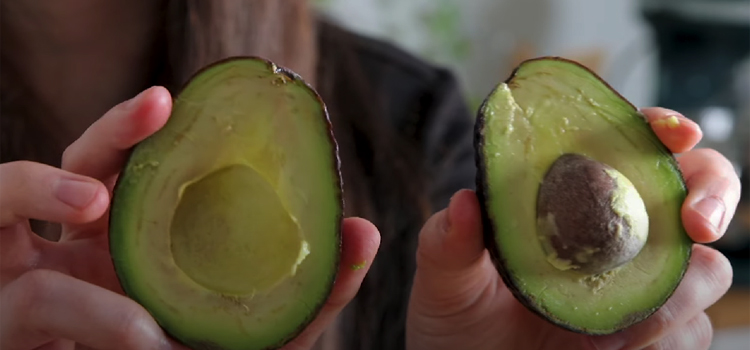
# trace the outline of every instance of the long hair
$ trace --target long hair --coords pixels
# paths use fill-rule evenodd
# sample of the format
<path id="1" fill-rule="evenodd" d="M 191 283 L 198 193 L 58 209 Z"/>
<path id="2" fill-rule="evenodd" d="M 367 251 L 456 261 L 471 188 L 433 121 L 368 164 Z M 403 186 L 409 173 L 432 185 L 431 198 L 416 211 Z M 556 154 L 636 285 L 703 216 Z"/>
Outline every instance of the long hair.
<path id="1" fill-rule="evenodd" d="M 163 23 L 157 37 L 154 61 L 157 65 L 151 83 L 165 85 L 174 95 L 196 71 L 206 65 L 229 56 L 246 55 L 261 56 L 298 73 L 321 94 L 328 107 L 340 151 L 344 187 L 345 215 L 363 217 L 372 221 L 381 231 L 381 249 L 357 296 L 341 316 L 341 321 L 321 342 L 324 349 L 403 349 L 406 306 L 413 273 L 417 230 L 431 210 L 425 195 L 427 184 L 423 176 L 415 145 L 390 126 L 378 93 L 369 83 L 352 47 L 356 38 L 318 18 L 305 0 L 164 0 Z M 0 105 L 0 162 L 24 159 L 58 165 L 64 148 L 56 134 L 57 127 L 33 112 L 34 103 L 18 96 L 23 90 L 23 82 L 3 70 Z"/>
<path id="2" fill-rule="evenodd" d="M 422 172 L 414 141 L 404 137 L 390 126 L 383 107 L 382 96 L 368 83 L 366 71 L 355 54 L 356 37 L 316 17 L 305 0 L 258 0 L 180 1 L 169 2 L 165 32 L 167 54 L 164 84 L 176 88 L 203 65 L 228 56 L 239 55 L 260 55 L 297 72 L 321 94 L 328 108 L 341 154 L 346 216 L 362 216 L 375 223 L 382 235 L 380 251 L 357 296 L 341 316 L 341 322 L 323 340 L 322 347 L 352 350 L 401 349 L 404 343 L 405 314 L 414 268 L 414 255 L 419 227 L 431 210 L 426 197 L 427 179 Z"/>

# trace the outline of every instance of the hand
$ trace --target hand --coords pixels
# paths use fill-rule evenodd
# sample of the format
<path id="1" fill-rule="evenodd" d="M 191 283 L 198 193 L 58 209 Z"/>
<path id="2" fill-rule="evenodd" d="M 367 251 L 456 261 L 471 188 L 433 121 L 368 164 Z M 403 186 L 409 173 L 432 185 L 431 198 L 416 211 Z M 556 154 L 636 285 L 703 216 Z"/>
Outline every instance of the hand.
<path id="1" fill-rule="evenodd" d="M 479 202 L 474 192 L 463 190 L 454 195 L 448 208 L 430 218 L 421 232 L 417 254 L 417 267 L 407 318 L 407 346 L 408 350 L 473 349 L 524 349 L 535 350 L 550 349 L 603 350 L 626 349 L 709 349 L 713 329 L 704 310 L 717 301 L 730 287 L 732 276 L 731 267 L 727 259 L 717 251 L 702 245 L 694 245 L 689 268 L 682 282 L 668 302 L 650 318 L 619 333 L 595 337 L 570 332 L 554 326 L 529 311 L 514 298 L 497 273 L 483 245 Z M 678 159 L 690 192 L 682 208 L 682 219 L 688 234 L 698 243 L 712 242 L 721 237 L 733 215 L 739 200 L 740 184 L 730 163 L 717 152 L 705 149 L 691 150 L 701 138 L 701 132 L 695 123 L 674 112 L 659 108 L 651 108 L 643 110 L 657 134 L 672 152 L 681 154 Z M 674 114 L 681 123 L 678 128 L 671 128 L 661 121 Z"/>
<path id="2" fill-rule="evenodd" d="M 177 349 L 182 347 L 168 337 L 141 305 L 123 295 L 112 265 L 108 249 L 107 228 L 107 215 L 112 188 L 118 173 L 123 166 L 130 148 L 162 127 L 171 113 L 171 98 L 166 88 L 156 87 L 146 90 L 132 100 L 116 106 L 95 123 L 65 151 L 60 169 L 36 163 L 20 161 L 0 165 L 0 301 L 0 348 L 9 350 L 44 349 L 73 349 L 76 345 L 98 349 Z M 341 265 L 333 291 L 318 318 L 284 349 L 300 350 L 310 348 L 324 329 L 353 297 L 369 267 L 353 271 L 349 265 L 372 261 L 381 239 L 374 226 L 365 220 L 353 218 L 344 220 L 342 232 L 343 241 Z M 29 218 L 62 223 L 62 235 L 59 242 L 49 242 L 31 232 Z"/>

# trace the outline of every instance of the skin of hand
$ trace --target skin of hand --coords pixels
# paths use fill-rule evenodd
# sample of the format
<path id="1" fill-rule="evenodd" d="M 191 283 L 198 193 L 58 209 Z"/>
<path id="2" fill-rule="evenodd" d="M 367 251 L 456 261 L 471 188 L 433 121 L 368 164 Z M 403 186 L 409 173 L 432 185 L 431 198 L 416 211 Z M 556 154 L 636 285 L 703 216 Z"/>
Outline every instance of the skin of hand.
<path id="1" fill-rule="evenodd" d="M 732 279 L 732 269 L 727 259 L 714 249 L 698 244 L 694 245 L 692 257 L 684 279 L 668 302 L 650 318 L 616 334 L 603 336 L 585 336 L 556 327 L 526 309 L 512 295 L 500 277 L 483 245 L 479 202 L 474 192 L 463 190 L 455 194 L 447 209 L 437 213 L 427 221 L 420 234 L 417 256 L 417 266 L 407 318 L 407 350 L 472 349 L 585 350 L 658 349 L 689 350 L 708 349 L 713 335 L 712 326 L 704 310 L 717 301 L 729 289 Z M 657 135 L 671 151 L 678 154 L 678 160 L 689 190 L 681 215 L 688 234 L 698 243 L 713 242 L 722 236 L 735 212 L 739 200 L 740 183 L 729 161 L 716 151 L 705 149 L 692 149 L 700 140 L 702 133 L 696 124 L 678 113 L 661 108 L 647 108 L 642 111 Z M 676 117 L 680 125 L 674 125 L 672 116 Z"/>
<path id="2" fill-rule="evenodd" d="M 171 95 L 163 87 L 152 87 L 134 98 L 118 105 L 89 127 L 87 131 L 64 152 L 61 169 L 31 162 L 20 161 L 0 165 L 0 301 L 0 348 L 9 350 L 90 348 L 99 349 L 184 349 L 165 334 L 145 309 L 124 295 L 117 280 L 108 250 L 107 221 L 109 202 L 116 176 L 124 165 L 129 149 L 162 127 L 171 113 Z M 348 218 L 343 221 L 341 266 L 332 292 L 317 318 L 295 339 L 286 346 L 284 350 L 301 350 L 310 348 L 345 305 L 354 297 L 379 247 L 381 235 L 372 224 L 360 218 Z M 60 242 L 47 241 L 30 231 L 29 218 L 61 223 L 64 228 Z M 349 267 L 367 262 L 363 268 L 355 270 Z"/>

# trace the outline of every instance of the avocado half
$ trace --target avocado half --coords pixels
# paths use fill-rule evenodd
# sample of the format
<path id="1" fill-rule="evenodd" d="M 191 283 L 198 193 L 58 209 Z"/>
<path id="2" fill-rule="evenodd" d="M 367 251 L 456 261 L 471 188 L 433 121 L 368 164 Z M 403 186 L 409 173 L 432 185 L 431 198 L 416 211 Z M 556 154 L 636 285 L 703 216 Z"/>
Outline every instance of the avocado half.
<path id="1" fill-rule="evenodd" d="M 212 64 L 195 74 L 174 100 L 171 116 L 164 127 L 135 147 L 115 187 L 109 225 L 110 250 L 118 278 L 126 294 L 145 307 L 168 334 L 194 349 L 274 349 L 282 346 L 301 332 L 316 316 L 332 289 L 340 256 L 340 230 L 343 209 L 342 188 L 338 150 L 325 105 L 317 93 L 293 72 L 258 57 L 235 57 Z"/>
<path id="2" fill-rule="evenodd" d="M 507 286 L 524 306 L 552 323 L 569 330 L 586 334 L 607 334 L 619 331 L 649 317 L 671 296 L 686 272 L 693 243 L 682 226 L 681 209 L 687 190 L 676 160 L 655 134 L 642 114 L 593 72 L 578 63 L 558 57 L 541 57 L 522 62 L 505 82 L 498 84 L 479 108 L 475 130 L 475 148 L 478 171 L 477 184 L 484 226 L 484 241 L 494 263 Z"/>

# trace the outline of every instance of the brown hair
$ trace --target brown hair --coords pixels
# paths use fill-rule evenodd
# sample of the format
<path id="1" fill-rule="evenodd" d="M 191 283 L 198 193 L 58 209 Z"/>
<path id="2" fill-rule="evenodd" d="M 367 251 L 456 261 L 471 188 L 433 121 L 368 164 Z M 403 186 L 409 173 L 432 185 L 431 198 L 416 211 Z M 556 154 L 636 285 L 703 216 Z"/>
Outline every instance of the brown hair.
<path id="1" fill-rule="evenodd" d="M 315 82 L 316 51 L 317 47 L 314 19 L 306 0 L 264 1 L 250 1 L 228 0 L 214 1 L 187 0 L 183 1 L 167 1 L 167 24 L 165 30 L 168 52 L 168 70 L 172 72 L 171 82 L 180 85 L 202 67 L 225 57 L 241 55 L 258 55 L 293 70 L 310 82 Z"/>
<path id="2" fill-rule="evenodd" d="M 338 331 L 332 333 L 333 344 L 330 348 L 366 350 L 373 349 L 402 349 L 405 342 L 405 317 L 414 265 L 418 229 L 432 210 L 426 196 L 428 184 L 413 140 L 393 130 L 383 108 L 383 101 L 366 78 L 367 73 L 356 55 L 356 37 L 326 22 L 315 19 L 305 0 L 285 0 L 283 7 L 280 1 L 171 1 L 167 24 L 168 70 L 173 76 L 165 84 L 181 83 L 202 66 L 215 60 L 234 55 L 260 55 L 301 74 L 322 96 L 328 107 L 341 155 L 346 215 L 364 217 L 374 222 L 381 232 L 381 248 L 357 296 L 344 311 Z"/>
<path id="3" fill-rule="evenodd" d="M 166 86 L 175 95 L 190 76 L 205 65 L 230 56 L 243 55 L 261 56 L 298 73 L 321 94 L 328 107 L 341 154 L 346 216 L 361 216 L 372 221 L 381 231 L 381 249 L 357 296 L 344 313 L 339 336 L 334 336 L 342 349 L 399 349 L 403 347 L 406 305 L 413 272 L 417 230 L 431 209 L 425 196 L 426 179 L 421 172 L 415 145 L 389 127 L 380 99 L 369 84 L 352 48 L 354 37 L 316 18 L 306 0 L 211 0 L 165 0 L 164 5 L 164 23 L 156 45 L 158 66 L 152 83 Z M 30 109 L 34 104 L 9 94 L 10 91 L 23 91 L 23 82 L 9 77 L 4 70 L 2 80 L 0 161 L 5 162 L 24 158 L 58 166 L 63 147 L 47 121 L 36 118 Z"/>

